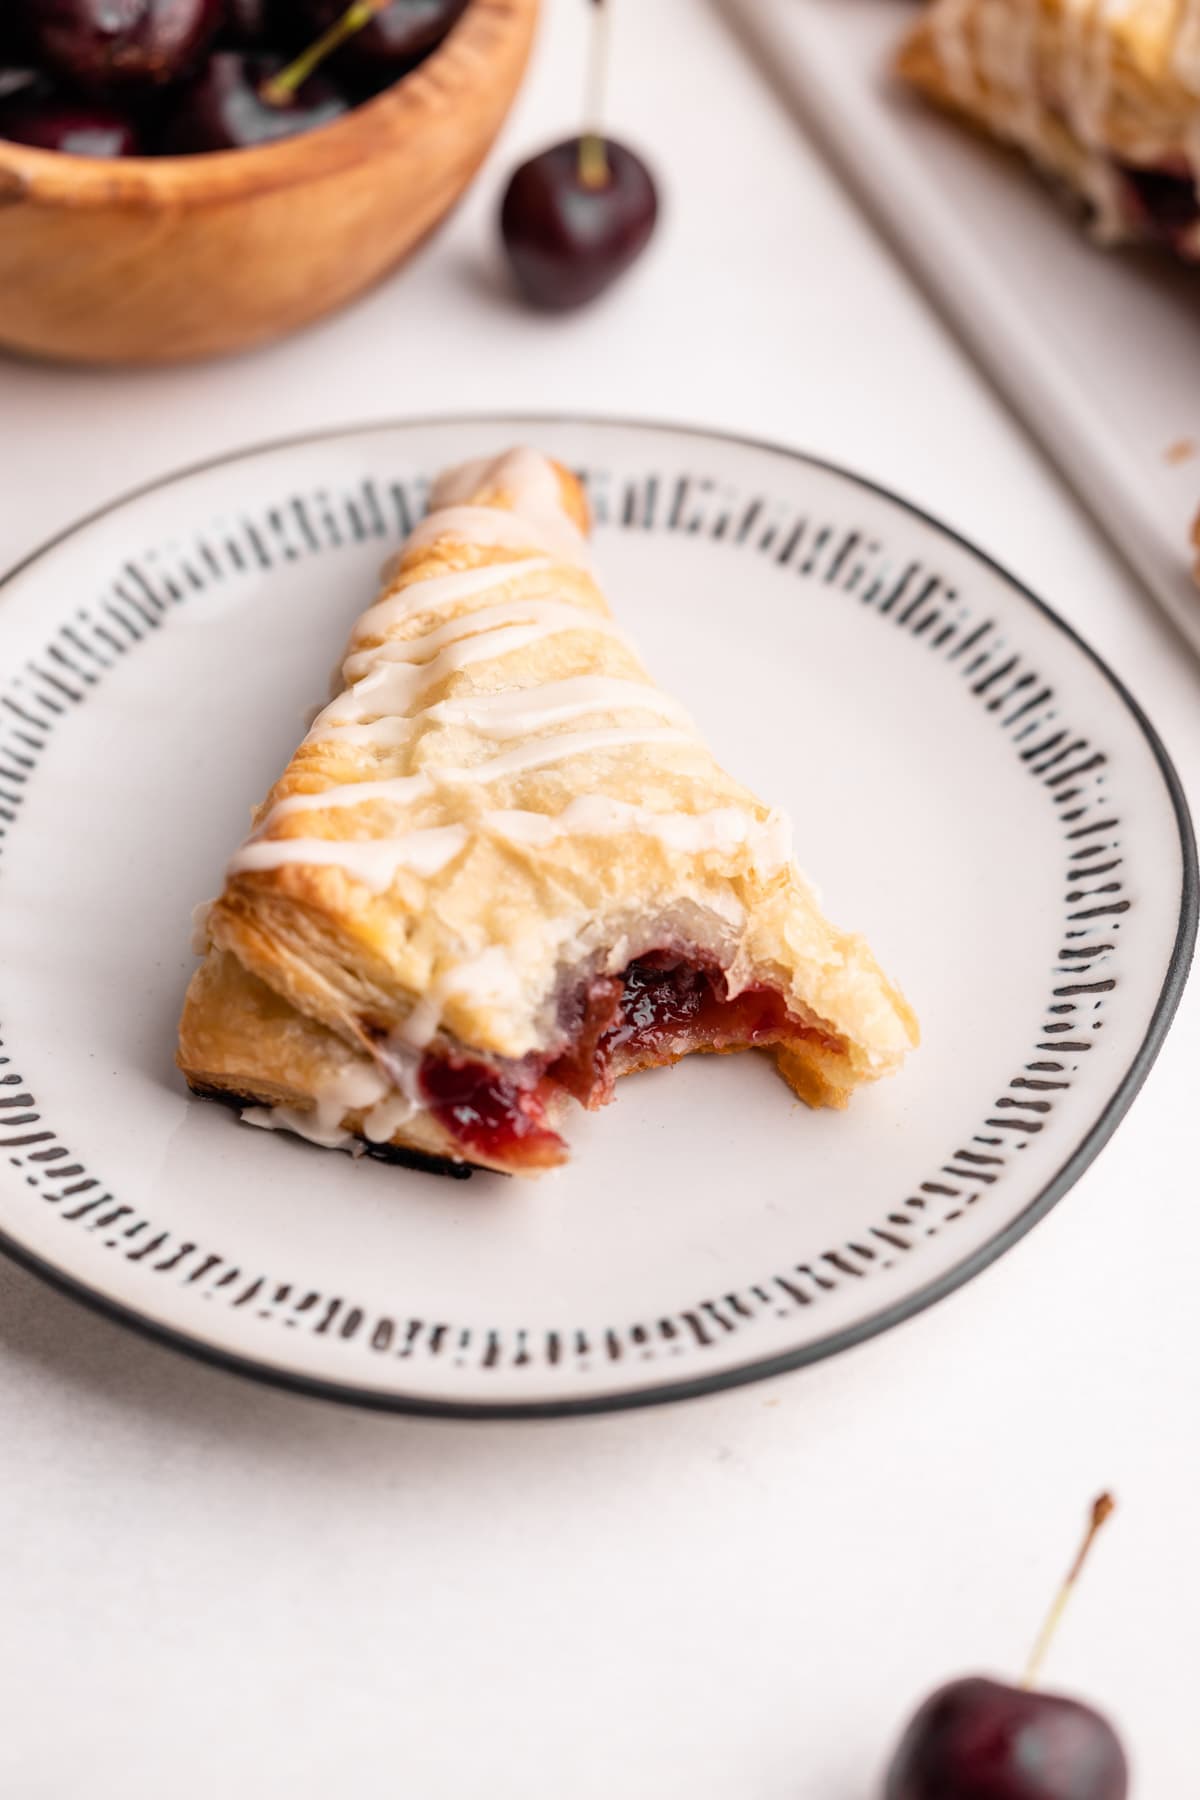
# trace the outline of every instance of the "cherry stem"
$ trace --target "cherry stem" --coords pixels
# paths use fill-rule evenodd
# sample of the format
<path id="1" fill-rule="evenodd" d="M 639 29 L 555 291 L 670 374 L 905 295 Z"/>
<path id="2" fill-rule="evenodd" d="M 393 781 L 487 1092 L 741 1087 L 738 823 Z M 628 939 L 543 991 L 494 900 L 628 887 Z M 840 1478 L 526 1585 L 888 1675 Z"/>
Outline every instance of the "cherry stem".
<path id="1" fill-rule="evenodd" d="M 1115 1509 L 1116 1502 L 1112 1495 L 1105 1491 L 1094 1501 L 1087 1529 L 1074 1561 L 1051 1606 L 1036 1640 L 1020 1685 L 1027 1690 L 1034 1686 L 1047 1651 L 1096 1537 L 1103 1525 Z"/>
<path id="2" fill-rule="evenodd" d="M 298 90 L 333 51 L 367 24 L 390 4 L 392 0 L 354 0 L 347 10 L 311 45 L 283 69 L 262 84 L 259 97 L 269 105 L 287 105 Z"/>
<path id="3" fill-rule="evenodd" d="M 607 75 L 609 43 L 609 10 L 604 0 L 592 0 L 594 18 L 588 55 L 585 94 L 585 128 L 580 140 L 578 169 L 580 181 L 585 187 L 598 188 L 607 185 L 610 179 L 610 169 L 602 126 Z"/>

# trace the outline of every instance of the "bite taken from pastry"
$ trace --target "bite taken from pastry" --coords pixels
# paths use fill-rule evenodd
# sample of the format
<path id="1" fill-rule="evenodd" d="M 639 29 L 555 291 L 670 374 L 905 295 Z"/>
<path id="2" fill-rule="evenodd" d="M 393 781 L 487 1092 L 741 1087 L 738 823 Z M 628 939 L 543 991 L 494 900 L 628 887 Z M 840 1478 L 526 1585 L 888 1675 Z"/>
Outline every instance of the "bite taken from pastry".
<path id="1" fill-rule="evenodd" d="M 239 1101 L 250 1123 L 294 1131 L 319 1143 L 530 1175 L 567 1159 L 563 1125 L 571 1104 L 603 1106 L 619 1077 L 700 1052 L 767 1051 L 790 1088 L 811 1105 L 843 1106 L 858 1085 L 894 1071 L 918 1037 L 912 1013 L 862 942 L 829 924 L 792 860 L 787 823 L 720 768 L 681 704 L 657 687 L 610 612 L 591 565 L 587 498 L 573 474 L 534 451 L 521 449 L 446 472 L 434 486 L 428 514 L 384 572 L 382 591 L 354 626 L 335 693 L 266 799 L 206 918 L 203 961 L 188 988 L 177 1061 L 195 1091 Z"/>

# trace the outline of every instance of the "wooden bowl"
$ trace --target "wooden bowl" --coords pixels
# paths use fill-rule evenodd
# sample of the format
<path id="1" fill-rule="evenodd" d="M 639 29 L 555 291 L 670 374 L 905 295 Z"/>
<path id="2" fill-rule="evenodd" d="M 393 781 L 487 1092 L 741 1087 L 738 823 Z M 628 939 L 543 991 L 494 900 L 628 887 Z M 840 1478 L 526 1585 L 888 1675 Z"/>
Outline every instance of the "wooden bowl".
<path id="1" fill-rule="evenodd" d="M 282 335 L 339 306 L 390 270 L 431 230 L 460 196 L 489 148 L 516 93 L 531 43 L 538 0 L 472 0 L 445 42 L 398 85 L 326 127 L 269 146 L 190 157 L 91 160 L 0 142 L 0 345 L 45 357 L 104 363 L 162 363 L 230 351 Z"/>

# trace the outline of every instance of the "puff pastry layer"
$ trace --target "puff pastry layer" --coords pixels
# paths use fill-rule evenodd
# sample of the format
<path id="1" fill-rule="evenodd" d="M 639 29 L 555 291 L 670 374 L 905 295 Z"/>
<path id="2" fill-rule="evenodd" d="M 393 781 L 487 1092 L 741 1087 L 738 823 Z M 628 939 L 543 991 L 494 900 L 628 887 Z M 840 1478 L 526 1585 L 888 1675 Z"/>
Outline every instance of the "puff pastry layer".
<path id="1" fill-rule="evenodd" d="M 336 696 L 319 716 L 262 807 L 207 916 L 204 960 L 188 989 L 177 1058 L 193 1089 L 251 1104 L 247 1117 L 338 1146 L 353 1144 L 526 1174 L 565 1159 L 558 1125 L 570 1096 L 592 1107 L 610 1098 L 615 1077 L 693 1052 L 768 1047 L 790 1086 L 809 1103 L 843 1105 L 856 1085 L 893 1070 L 916 1038 L 914 1017 L 861 941 L 831 927 L 790 859 L 786 824 L 720 769 L 681 706 L 657 688 L 611 616 L 590 568 L 584 492 L 568 472 L 529 450 L 453 470 L 434 486 L 430 513 L 386 571 L 382 594 L 355 624 Z"/>
<path id="2" fill-rule="evenodd" d="M 1200 0 L 930 0 L 899 53 L 898 68 L 904 79 L 998 138 L 1021 147 L 1034 162 L 1081 200 L 1101 241 L 1139 241 L 1164 245 L 1184 260 L 1200 262 Z"/>

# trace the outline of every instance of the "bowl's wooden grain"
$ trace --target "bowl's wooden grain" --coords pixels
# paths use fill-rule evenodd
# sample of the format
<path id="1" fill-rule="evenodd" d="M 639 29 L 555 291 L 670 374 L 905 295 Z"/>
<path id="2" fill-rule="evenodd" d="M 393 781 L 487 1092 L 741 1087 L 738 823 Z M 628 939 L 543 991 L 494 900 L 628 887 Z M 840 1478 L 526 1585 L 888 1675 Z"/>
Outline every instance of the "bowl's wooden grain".
<path id="1" fill-rule="evenodd" d="M 91 362 L 160 363 L 235 350 L 288 332 L 337 307 L 396 265 L 456 202 L 487 151 L 515 95 L 530 47 L 538 0 L 473 0 L 448 38 L 418 69 L 384 94 L 323 129 L 266 147 L 190 157 L 94 161 L 0 142 L 0 345 L 40 356 Z"/>

